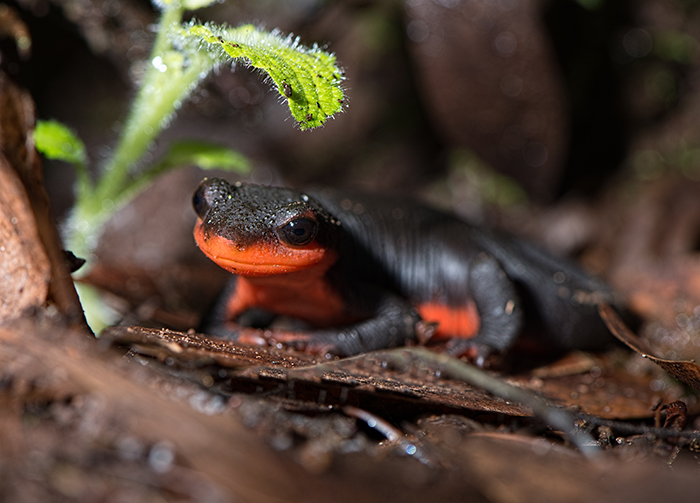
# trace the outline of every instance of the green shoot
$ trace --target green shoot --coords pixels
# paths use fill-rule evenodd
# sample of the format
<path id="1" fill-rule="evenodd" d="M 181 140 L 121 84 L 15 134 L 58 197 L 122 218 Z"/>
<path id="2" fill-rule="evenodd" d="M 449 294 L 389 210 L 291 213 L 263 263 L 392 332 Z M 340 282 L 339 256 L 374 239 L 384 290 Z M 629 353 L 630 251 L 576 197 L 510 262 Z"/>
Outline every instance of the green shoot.
<path id="1" fill-rule="evenodd" d="M 161 175 L 179 166 L 194 165 L 204 169 L 218 168 L 244 172 L 249 169 L 248 162 L 242 155 L 227 148 L 198 141 L 176 143 L 160 160 L 150 165 L 144 165 L 143 158 L 183 102 L 214 67 L 239 62 L 267 73 L 303 130 L 320 126 L 343 107 L 342 72 L 337 66 L 334 57 L 315 46 L 307 48 L 299 44 L 298 39 L 275 32 L 268 33 L 247 24 L 236 28 L 182 22 L 184 11 L 197 9 L 212 4 L 213 0 L 162 0 L 156 3 L 162 11 L 148 67 L 113 154 L 93 179 L 88 172 L 88 161 L 84 145 L 71 130 L 53 121 L 38 122 L 34 136 L 37 149 L 49 158 L 62 160 L 74 164 L 77 176 L 75 189 L 76 203 L 66 228 L 66 246 L 78 256 L 86 259 L 87 263 L 79 273 L 84 274 L 94 261 L 93 253 L 104 225 L 111 216 Z"/>

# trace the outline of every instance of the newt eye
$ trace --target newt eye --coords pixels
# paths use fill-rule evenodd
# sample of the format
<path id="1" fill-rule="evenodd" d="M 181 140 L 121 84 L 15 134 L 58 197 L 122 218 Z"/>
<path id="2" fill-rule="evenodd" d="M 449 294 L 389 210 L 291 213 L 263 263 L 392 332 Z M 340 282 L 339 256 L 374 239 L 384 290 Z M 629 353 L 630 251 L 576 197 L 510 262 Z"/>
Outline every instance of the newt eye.
<path id="1" fill-rule="evenodd" d="M 291 221 L 285 225 L 278 229 L 277 233 L 281 240 L 290 245 L 295 246 L 302 246 L 308 244 L 313 240 L 317 233 L 318 225 L 316 221 L 308 218 L 299 218 Z"/>
<path id="2" fill-rule="evenodd" d="M 204 218 L 205 215 L 209 208 L 204 192 L 201 186 L 196 190 L 193 196 L 192 202 L 194 209 L 196 213 L 200 218 Z"/>

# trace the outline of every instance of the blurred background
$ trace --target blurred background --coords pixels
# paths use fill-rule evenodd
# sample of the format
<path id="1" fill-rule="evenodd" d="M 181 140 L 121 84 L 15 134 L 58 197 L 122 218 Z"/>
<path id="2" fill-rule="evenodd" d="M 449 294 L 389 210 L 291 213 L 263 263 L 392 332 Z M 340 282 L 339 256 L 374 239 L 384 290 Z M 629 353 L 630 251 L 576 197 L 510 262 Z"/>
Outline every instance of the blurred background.
<path id="1" fill-rule="evenodd" d="M 318 43 L 334 51 L 347 73 L 348 110 L 322 130 L 306 134 L 295 129 L 285 109 L 259 76 L 238 68 L 232 73 L 223 68 L 193 98 L 162 142 L 176 136 L 199 136 L 231 144 L 256 160 L 254 179 L 263 183 L 276 180 L 362 185 L 378 189 L 415 190 L 466 169 L 489 168 L 511 176 L 535 202 L 550 202 L 572 191 L 589 194 L 598 190 L 607 179 L 626 164 L 652 177 L 660 160 L 630 158 L 643 137 L 692 106 L 697 56 L 697 2 L 686 0 L 611 1 L 607 0 L 437 0 L 255 1 L 235 0 L 196 12 L 201 19 L 233 24 L 249 22 L 299 35 L 304 44 Z M 156 13 L 149 2 L 141 0 L 25 0 L 7 3 L 25 21 L 33 42 L 31 53 L 19 54 L 10 39 L 4 39 L 2 68 L 33 93 L 40 118 L 55 118 L 71 125 L 90 144 L 92 160 L 99 161 L 110 147 L 149 52 Z M 693 137 L 687 131 L 675 131 L 679 157 L 693 157 Z M 67 174 L 51 168 L 51 182 L 66 184 Z"/>
<path id="2" fill-rule="evenodd" d="M 504 227 L 582 261 L 585 267 L 608 278 L 639 311 L 677 328 L 679 314 L 693 331 L 700 330 L 700 287 L 693 280 L 700 240 L 700 99 L 697 93 L 700 2 L 692 0 L 337 0 L 232 0 L 197 12 L 198 18 L 235 25 L 246 22 L 297 34 L 305 45 L 317 43 L 334 52 L 346 72 L 347 108 L 320 130 L 303 132 L 296 128 L 288 110 L 260 75 L 241 67 L 220 69 L 197 90 L 153 148 L 154 158 L 175 138 L 201 138 L 232 146 L 251 158 L 255 167 L 247 179 L 263 184 L 330 185 L 414 194 L 478 222 Z M 1 68 L 31 93 L 40 119 L 56 119 L 70 125 L 87 144 L 93 165 L 99 166 L 114 144 L 149 53 L 157 13 L 147 0 L 19 0 L 3 2 L 25 23 L 32 40 L 31 52 L 19 50 L 11 37 L 0 40 Z M 111 221 L 99 252 L 104 265 L 152 271 L 177 263 L 209 267 L 193 245 L 191 195 L 204 173 L 187 168 L 169 175 Z M 45 175 L 58 219 L 64 218 L 71 205 L 72 171 L 65 164 L 45 162 Z"/>

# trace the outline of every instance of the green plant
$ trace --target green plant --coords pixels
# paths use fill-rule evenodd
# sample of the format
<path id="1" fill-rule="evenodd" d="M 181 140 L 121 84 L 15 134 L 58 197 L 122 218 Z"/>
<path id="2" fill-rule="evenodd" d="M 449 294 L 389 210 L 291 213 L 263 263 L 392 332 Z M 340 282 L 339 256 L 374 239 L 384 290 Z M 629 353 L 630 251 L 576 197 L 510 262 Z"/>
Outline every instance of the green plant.
<path id="1" fill-rule="evenodd" d="M 276 32 L 265 32 L 251 25 L 243 25 L 235 28 L 194 22 L 183 24 L 183 15 L 186 10 L 195 10 L 211 4 L 214 0 L 160 0 L 155 4 L 162 10 L 149 65 L 113 154 L 94 178 L 90 173 L 84 145 L 74 133 L 55 121 L 38 122 L 35 132 L 35 145 L 47 157 L 70 162 L 76 169 L 75 205 L 65 229 L 66 247 L 88 261 L 83 271 L 89 269 L 102 227 L 115 212 L 148 186 L 156 177 L 175 167 L 193 164 L 205 169 L 216 168 L 243 171 L 248 170 L 248 162 L 244 156 L 227 148 L 203 142 L 183 142 L 172 145 L 167 153 L 154 164 L 144 165 L 142 158 L 162 130 L 166 127 L 181 104 L 214 67 L 231 63 L 240 63 L 266 72 L 277 91 L 288 104 L 291 112 L 301 129 L 310 129 L 321 125 L 343 107 L 342 72 L 336 64 L 335 57 L 315 46 L 308 48 L 300 45 L 298 39 Z M 94 296 L 82 285 L 79 290 L 89 323 L 96 332 L 105 324 L 98 305 L 88 306 Z"/>

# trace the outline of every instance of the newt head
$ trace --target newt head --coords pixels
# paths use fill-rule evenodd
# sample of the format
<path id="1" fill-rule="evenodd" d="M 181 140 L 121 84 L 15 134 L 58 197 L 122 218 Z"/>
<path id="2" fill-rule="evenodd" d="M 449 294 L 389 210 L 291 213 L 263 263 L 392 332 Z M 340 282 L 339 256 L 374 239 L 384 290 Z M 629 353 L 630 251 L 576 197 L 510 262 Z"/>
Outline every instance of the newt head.
<path id="1" fill-rule="evenodd" d="M 193 205 L 198 217 L 194 232 L 195 239 L 200 249 L 212 260 L 223 268 L 237 275 L 250 276 L 266 276 L 318 269 L 324 272 L 336 259 L 334 236 L 337 232 L 338 222 L 319 205 L 305 194 L 288 189 L 239 183 L 233 184 L 217 178 L 204 178 L 193 197 Z"/>

